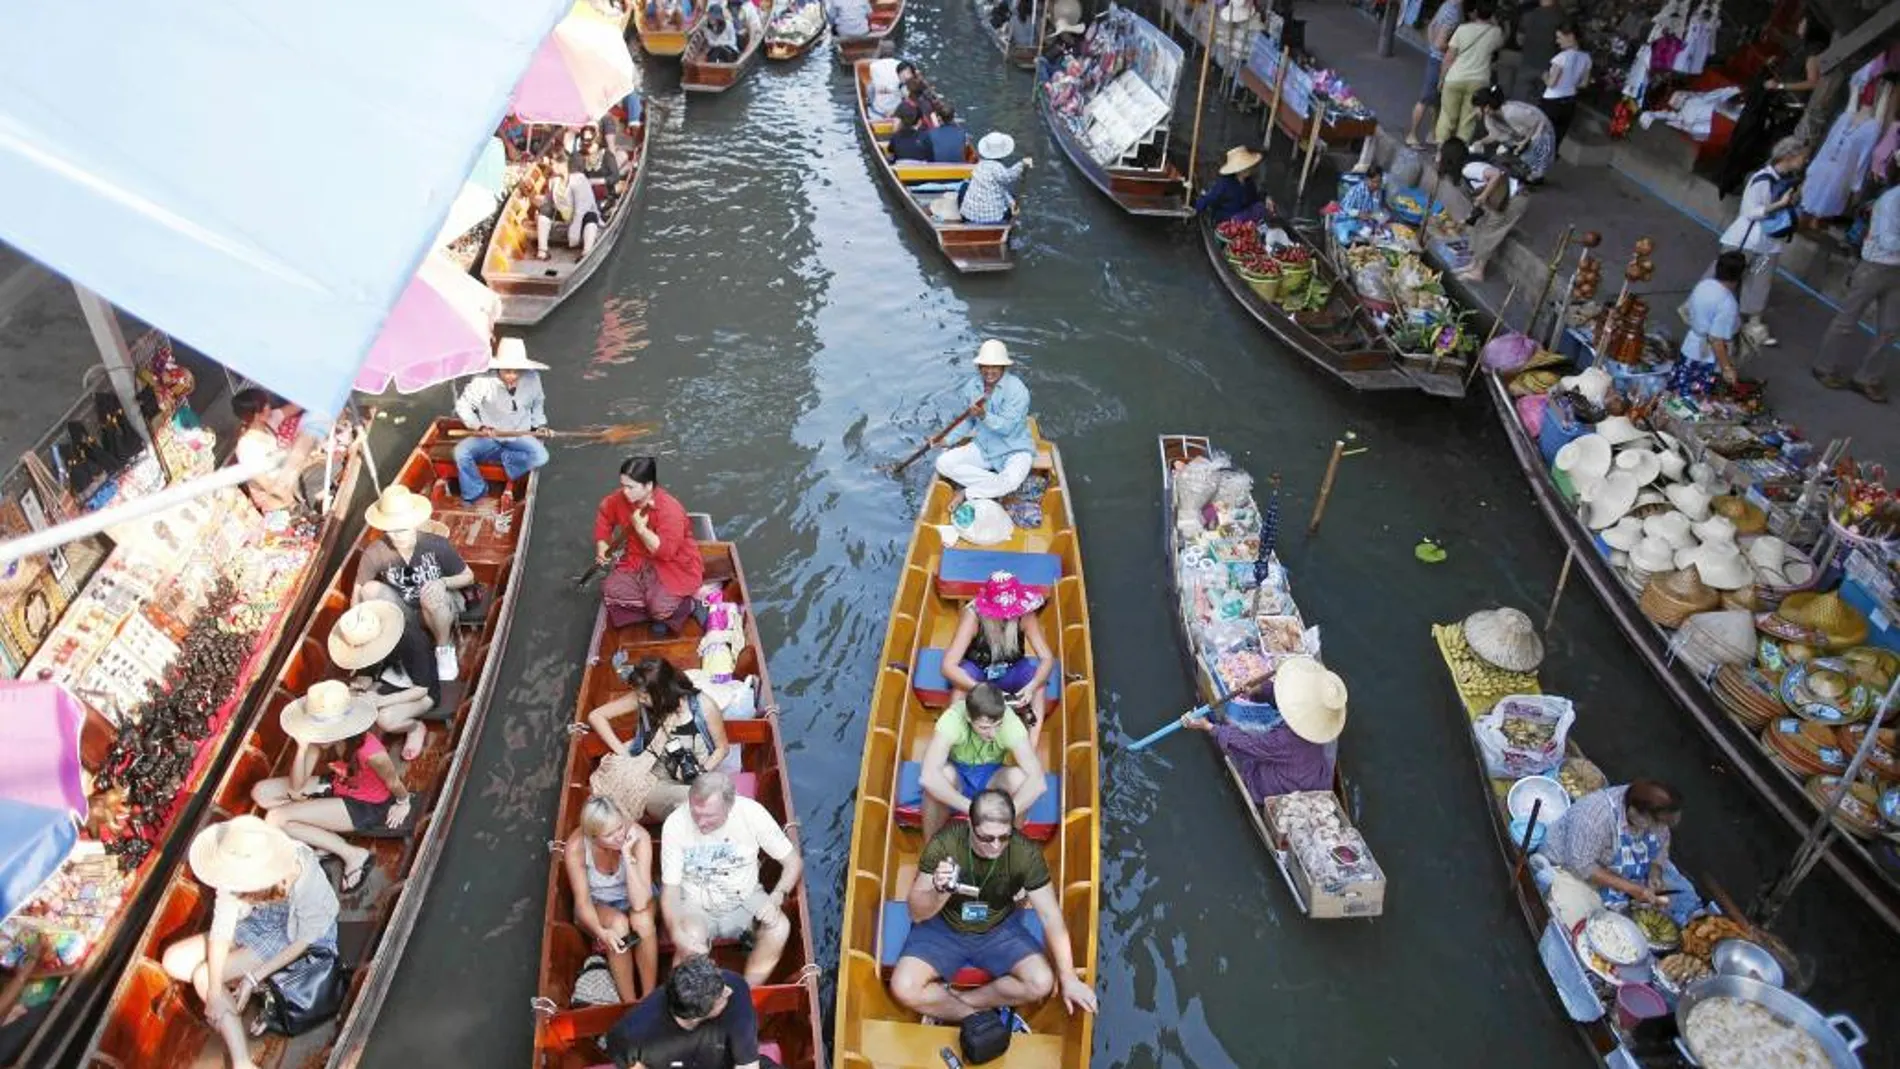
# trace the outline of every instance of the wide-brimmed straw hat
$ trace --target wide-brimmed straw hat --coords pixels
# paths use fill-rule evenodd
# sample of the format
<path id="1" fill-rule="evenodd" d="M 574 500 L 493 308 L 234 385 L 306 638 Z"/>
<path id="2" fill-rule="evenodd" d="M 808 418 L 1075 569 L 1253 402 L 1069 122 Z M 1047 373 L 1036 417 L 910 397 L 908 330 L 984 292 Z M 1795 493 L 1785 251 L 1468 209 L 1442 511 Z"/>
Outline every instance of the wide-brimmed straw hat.
<path id="1" fill-rule="evenodd" d="M 1559 388 L 1579 394 L 1592 405 L 1601 406 L 1607 398 L 1614 382 L 1608 372 L 1593 365 L 1578 374 L 1560 378 L 1558 384 Z"/>
<path id="2" fill-rule="evenodd" d="M 1224 161 L 1220 169 L 1220 175 L 1230 175 L 1244 173 L 1260 163 L 1263 158 L 1261 154 L 1245 146 L 1236 146 L 1227 150 Z"/>
<path id="3" fill-rule="evenodd" d="M 285 732 L 293 738 L 306 744 L 321 745 L 352 738 L 368 730 L 376 720 L 376 706 L 366 697 L 354 694 L 347 684 L 339 680 L 323 680 L 312 685 L 303 696 L 287 704 L 279 716 Z"/>
<path id="4" fill-rule="evenodd" d="M 1680 512 L 1672 510 L 1648 516 L 1642 521 L 1644 533 L 1659 538 L 1668 544 L 1672 551 L 1691 548 L 1697 544 L 1687 517 Z"/>
<path id="5" fill-rule="evenodd" d="M 1601 532 L 1601 537 L 1605 543 L 1614 549 L 1626 552 L 1633 549 L 1640 541 L 1644 535 L 1646 522 L 1631 515 L 1626 515 L 1618 520 L 1615 524 Z"/>
<path id="6" fill-rule="evenodd" d="M 1630 474 L 1638 480 L 1639 484 L 1646 485 L 1654 481 L 1661 474 L 1661 464 L 1658 455 L 1652 450 L 1646 447 L 1632 447 L 1618 452 L 1615 457 L 1616 469 Z"/>
<path id="7" fill-rule="evenodd" d="M 1586 523 L 1594 530 L 1601 530 L 1610 526 L 1632 509 L 1642 486 L 1631 474 L 1613 470 L 1609 475 L 1596 483 L 1584 494 Z"/>
<path id="8" fill-rule="evenodd" d="M 1693 522 L 1701 522 L 1709 517 L 1711 496 L 1706 489 L 1697 484 L 1677 484 L 1666 488 L 1665 493 L 1670 502 Z"/>
<path id="9" fill-rule="evenodd" d="M 1343 729 L 1347 713 L 1348 691 L 1342 679 L 1312 658 L 1303 655 L 1289 658 L 1280 664 L 1275 674 L 1273 684 L 1275 703 L 1290 730 L 1301 739 L 1314 744 L 1325 744 L 1337 738 Z"/>
<path id="10" fill-rule="evenodd" d="M 522 339 L 507 336 L 499 341 L 495 351 L 488 362 L 487 369 L 492 371 L 507 370 L 537 371 L 549 369 L 549 365 L 528 358 L 525 344 Z"/>
<path id="11" fill-rule="evenodd" d="M 1651 435 L 1639 428 L 1626 416 L 1611 416 L 1596 424 L 1595 430 L 1613 445 L 1621 445 L 1632 442 L 1647 442 L 1653 440 Z"/>
<path id="12" fill-rule="evenodd" d="M 1024 585 L 1010 572 L 998 571 L 992 573 L 972 603 L 978 616 L 1000 620 L 1016 619 L 1036 611 L 1044 602 L 1042 595 Z"/>
<path id="13" fill-rule="evenodd" d="M 1528 616 L 1516 608 L 1503 607 L 1475 612 L 1466 618 L 1463 624 L 1465 638 L 1472 651 L 1489 664 L 1507 671 L 1523 673 L 1534 671 L 1541 662 L 1544 652 L 1543 644 Z"/>
<path id="14" fill-rule="evenodd" d="M 383 531 L 413 531 L 432 517 L 433 507 L 428 498 L 415 493 L 399 483 L 391 483 L 365 511 L 365 521 L 370 527 Z"/>
<path id="15" fill-rule="evenodd" d="M 1613 464 L 1613 450 L 1608 440 L 1597 434 L 1587 434 L 1574 439 L 1558 449 L 1553 459 L 1554 466 L 1569 477 L 1574 487 L 1580 492 L 1609 473 Z"/>
<path id="16" fill-rule="evenodd" d="M 1800 592 L 1785 597 L 1777 612 L 1782 618 L 1825 635 L 1830 648 L 1837 649 L 1857 645 L 1865 641 L 1869 630 L 1869 619 L 1859 610 L 1845 601 L 1837 591 L 1824 593 Z"/>
<path id="17" fill-rule="evenodd" d="M 974 361 L 975 365 L 981 367 L 985 366 L 1006 367 L 1013 366 L 1013 362 L 1005 343 L 997 339 L 990 339 L 983 342 Z"/>
<path id="18" fill-rule="evenodd" d="M 978 140 L 976 147 L 979 158 L 991 160 L 1003 160 L 1015 152 L 1015 144 L 1013 137 L 999 131 L 991 131 Z"/>
<path id="19" fill-rule="evenodd" d="M 1712 514 L 1707 518 L 1692 525 L 1692 531 L 1699 540 L 1705 544 L 1716 543 L 1734 549 L 1737 533 L 1734 523 L 1727 518 L 1718 514 Z"/>
<path id="20" fill-rule="evenodd" d="M 327 637 L 327 649 L 332 663 L 346 671 L 353 671 L 381 662 L 395 649 L 401 639 L 405 622 L 403 610 L 392 602 L 377 600 L 353 606 L 338 619 Z"/>
<path id="21" fill-rule="evenodd" d="M 257 892 L 279 884 L 295 871 L 297 860 L 296 843 L 287 834 L 256 816 L 245 814 L 204 829 L 193 838 L 189 850 L 189 865 L 198 880 L 215 889 L 235 893 Z"/>
<path id="22" fill-rule="evenodd" d="M 1714 589 L 1724 591 L 1742 590 L 1754 586 L 1756 575 L 1751 564 L 1734 545 L 1706 544 L 1695 551 L 1693 566 L 1704 583 Z"/>

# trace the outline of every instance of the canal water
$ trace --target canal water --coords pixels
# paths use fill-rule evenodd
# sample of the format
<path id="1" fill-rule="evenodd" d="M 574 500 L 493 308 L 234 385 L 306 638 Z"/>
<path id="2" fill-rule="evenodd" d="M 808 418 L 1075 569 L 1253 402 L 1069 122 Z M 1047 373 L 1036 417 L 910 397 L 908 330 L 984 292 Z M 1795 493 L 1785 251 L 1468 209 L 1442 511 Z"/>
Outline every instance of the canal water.
<path id="1" fill-rule="evenodd" d="M 692 509 L 708 512 L 743 553 L 785 725 L 821 962 L 835 968 L 848 828 L 877 650 L 927 464 L 900 481 L 877 471 L 957 412 L 956 388 L 982 338 L 1005 339 L 1073 478 L 1101 675 L 1104 805 L 1098 1066 L 1584 1066 L 1592 1063 L 1551 996 L 1508 891 L 1455 703 L 1430 641 L 1428 626 L 1498 602 L 1542 616 L 1562 559 L 1483 402 L 1352 395 L 1278 346 L 1219 289 L 1191 227 L 1124 217 L 1064 162 L 1031 108 L 1029 75 L 1004 67 L 965 2 L 910 9 L 904 47 L 976 132 L 1003 129 L 1035 160 L 1014 273 L 961 278 L 893 210 L 864 155 L 847 80 L 824 53 L 764 69 L 725 98 L 684 98 L 673 66 L 645 63 L 656 137 L 635 224 L 589 286 L 527 337 L 533 355 L 555 366 L 544 378 L 556 426 L 646 420 L 663 427 L 662 481 Z M 1353 702 L 1341 753 L 1359 795 L 1363 828 L 1390 879 L 1385 916 L 1368 922 L 1303 920 L 1203 741 L 1183 736 L 1135 756 L 1124 745 L 1193 704 L 1171 623 L 1161 556 L 1156 434 L 1204 432 L 1258 475 L 1281 472 L 1286 488 L 1281 554 Z M 365 1064 L 380 1069 L 442 1063 L 514 1069 L 526 1065 L 557 775 L 594 606 L 563 581 L 587 561 L 593 505 L 613 484 L 620 451 L 589 445 L 555 450 L 535 519 L 527 589 L 464 807 Z M 1574 584 L 1550 634 L 1544 686 L 1578 700 L 1577 738 L 1616 781 L 1644 774 L 1676 781 L 1689 797 L 1678 853 L 1744 900 L 1795 846 L 1653 684 L 1587 590 Z M 1815 1000 L 1872 1024 L 1899 989 L 1897 942 L 1822 872 L 1795 899 L 1785 933 L 1822 966 Z M 379 438 L 393 452 L 449 401 L 442 389 L 398 405 Z M 1318 536 L 1304 527 L 1333 440 L 1356 436 Z M 1257 121 L 1210 108 L 1202 155 L 1255 135 Z M 1411 552 L 1423 535 L 1442 541 L 1450 559 L 1427 566 Z M 1890 1065 L 1900 1041 L 1887 1033 L 1869 1053 Z"/>

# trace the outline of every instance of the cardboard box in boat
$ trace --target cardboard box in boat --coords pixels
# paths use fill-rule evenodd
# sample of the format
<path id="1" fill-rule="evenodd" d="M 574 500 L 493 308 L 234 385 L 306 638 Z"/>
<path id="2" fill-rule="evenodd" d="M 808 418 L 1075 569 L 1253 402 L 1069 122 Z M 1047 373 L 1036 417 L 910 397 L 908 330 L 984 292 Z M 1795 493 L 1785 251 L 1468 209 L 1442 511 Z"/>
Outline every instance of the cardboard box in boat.
<path id="1" fill-rule="evenodd" d="M 1289 869 L 1301 895 L 1308 903 L 1308 917 L 1315 919 L 1367 918 L 1382 915 L 1386 883 L 1382 869 L 1376 877 L 1348 882 L 1331 882 L 1316 884 L 1306 871 L 1297 854 L 1289 853 Z"/>

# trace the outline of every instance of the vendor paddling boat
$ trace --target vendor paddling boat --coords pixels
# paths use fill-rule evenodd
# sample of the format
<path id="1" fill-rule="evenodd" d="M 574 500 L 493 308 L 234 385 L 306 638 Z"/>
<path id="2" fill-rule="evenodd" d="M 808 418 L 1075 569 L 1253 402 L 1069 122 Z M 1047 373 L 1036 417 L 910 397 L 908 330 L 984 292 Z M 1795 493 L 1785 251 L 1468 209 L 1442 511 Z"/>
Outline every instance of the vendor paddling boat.
<path id="1" fill-rule="evenodd" d="M 1019 0 L 1005 0 L 1010 16 L 999 26 L 993 22 L 992 13 L 997 7 L 999 0 L 972 0 L 975 13 L 980 23 L 999 51 L 1013 67 L 1032 71 L 1036 69 L 1037 49 L 1034 32 L 1039 29 L 1042 8 L 1040 0 L 1032 0 L 1030 17 L 1025 21 L 1018 21 L 1017 14 L 1022 5 Z M 1019 26 L 1029 32 L 1029 40 L 1020 43 L 1016 38 Z"/>
<path id="2" fill-rule="evenodd" d="M 703 20 L 711 0 L 659 0 L 649 12 L 648 0 L 630 0 L 633 25 L 643 51 L 657 57 L 680 57 L 686 50 L 689 38 Z"/>
<path id="3" fill-rule="evenodd" d="M 1653 622 L 1620 568 L 1605 555 L 1599 533 L 1585 523 L 1558 484 L 1537 437 L 1530 432 L 1503 377 L 1487 371 L 1484 388 L 1505 431 L 1514 459 L 1530 484 L 1535 501 L 1575 561 L 1574 567 L 1588 582 L 1635 652 L 1731 767 L 1798 836 L 1806 832 L 1820 811 L 1811 768 L 1800 775 L 1764 741 L 1764 729 L 1787 723 L 1775 738 L 1808 738 L 1831 727 L 1793 715 L 1770 678 L 1762 695 L 1766 702 L 1761 716 L 1744 721 L 1740 713 L 1762 688 L 1762 671 L 1744 662 L 1728 674 L 1681 654 L 1674 639 L 1680 633 Z M 1900 930 L 1900 870 L 1892 843 L 1848 828 L 1849 833 L 1834 835 L 1824 855 L 1829 866 L 1882 921 Z M 1743 693 L 1724 697 L 1732 680 Z M 1547 422 L 1560 419 L 1554 410 L 1544 413 Z M 1708 494 L 1702 493 L 1702 508 L 1707 509 Z"/>
<path id="4" fill-rule="evenodd" d="M 432 501 L 435 516 L 479 582 L 479 594 L 456 624 L 459 679 L 445 682 L 426 746 L 416 761 L 401 762 L 394 745 L 390 750 L 416 803 L 402 829 L 349 833 L 372 850 L 367 878 L 356 890 L 341 894 L 337 957 L 354 975 L 337 1016 L 289 1041 L 252 1043 L 251 1054 L 266 1069 L 358 1065 L 389 990 L 442 854 L 490 703 L 501 684 L 500 667 L 516 604 L 536 499 L 538 472 L 510 484 L 515 504 L 505 510 L 468 511 L 454 489 L 453 420 L 437 419 L 393 479 Z M 166 974 L 160 960 L 167 945 L 210 927 L 214 893 L 182 866 L 171 877 L 135 953 L 107 1003 L 81 1063 L 93 1069 L 176 1069 L 224 1062 L 223 1047 L 195 993 Z M 331 577 L 280 674 L 258 689 L 259 705 L 238 755 L 212 789 L 196 830 L 254 811 L 251 790 L 258 781 L 284 772 L 296 749 L 279 722 L 284 707 L 319 681 L 345 677 L 329 658 L 325 639 L 351 603 L 357 560 L 378 533 L 367 528 Z M 490 482 L 507 482 L 499 466 L 483 469 Z"/>
<path id="5" fill-rule="evenodd" d="M 1277 527 L 1277 499 L 1269 503 L 1265 517 L 1254 503 L 1245 473 L 1223 465 L 1205 437 L 1170 433 L 1159 438 L 1164 536 L 1170 587 L 1183 651 L 1202 703 L 1222 703 L 1239 687 L 1291 658 L 1311 653 L 1290 587 L 1270 544 Z M 1258 805 L 1240 767 L 1216 744 L 1216 749 L 1251 823 L 1276 864 L 1301 913 L 1317 919 L 1373 917 L 1382 914 L 1386 878 L 1353 824 L 1353 806 L 1335 755 L 1331 789 L 1275 796 Z M 1202 637 L 1212 623 L 1224 617 L 1257 633 L 1246 650 L 1218 655 Z M 1298 823 L 1300 811 L 1318 814 L 1339 827 L 1339 842 L 1304 844 L 1299 830 L 1289 835 L 1284 826 Z M 1235 720 L 1273 708 L 1234 702 L 1224 714 Z M 1249 598 L 1250 606 L 1233 605 L 1231 617 L 1218 601 Z M 1221 521 L 1210 527 L 1199 519 L 1211 508 Z M 1222 479 L 1220 505 L 1200 493 L 1214 494 Z M 1206 574 L 1213 581 L 1189 583 L 1186 577 Z M 1234 569 L 1243 570 L 1247 578 L 1233 583 Z"/>
<path id="6" fill-rule="evenodd" d="M 543 944 L 536 998 L 535 1069 L 582 1069 L 602 1063 L 596 1041 L 633 1007 L 631 1003 L 588 1005 L 576 998 L 576 980 L 590 956 L 606 952 L 591 935 L 576 925 L 572 891 L 559 845 L 577 834 L 595 768 L 608 748 L 588 724 L 587 713 L 628 691 L 614 662 L 630 664 L 656 656 L 691 674 L 695 684 L 713 694 L 725 710 L 725 732 L 734 756 L 727 762 L 740 794 L 759 802 L 795 843 L 800 839 L 778 719 L 748 587 L 735 544 L 718 541 L 707 516 L 691 515 L 704 566 L 701 602 L 715 601 L 738 612 L 744 639 L 725 683 L 707 674 L 700 651 L 707 633 L 691 624 L 687 633 L 656 639 L 645 622 L 617 628 L 608 624 L 604 609 L 598 613 L 572 721 L 548 876 Z M 818 970 L 814 962 L 808 897 L 801 883 L 782 907 L 794 928 L 769 983 L 752 987 L 763 1052 L 788 1069 L 821 1069 L 826 1065 L 819 1031 Z M 722 967 L 741 972 L 747 952 L 736 942 L 714 944 L 713 957 Z M 776 863 L 764 857 L 761 877 L 768 887 L 778 878 Z M 656 872 L 660 847 L 660 824 L 649 822 Z M 639 727 L 632 716 L 614 727 L 623 737 L 632 737 Z M 662 971 L 673 953 L 660 924 Z"/>
<path id="7" fill-rule="evenodd" d="M 976 165 L 974 149 L 966 147 L 966 163 L 948 164 L 892 161 L 888 141 L 897 129 L 896 119 L 873 119 L 867 105 L 871 60 L 856 63 L 854 73 L 860 126 L 875 166 L 898 202 L 899 210 L 933 237 L 940 251 L 961 274 L 1012 270 L 1016 263 L 1009 245 L 1014 220 L 994 225 L 941 221 L 932 205 L 945 197 L 954 204 L 959 187 L 968 180 Z"/>
<path id="8" fill-rule="evenodd" d="M 1191 214 L 1186 177 L 1169 158 L 1169 126 L 1182 70 L 1182 49 L 1168 35 L 1127 9 L 1111 6 L 1108 12 L 1092 21 L 1086 32 L 1085 58 L 1072 58 L 1059 67 L 1038 56 L 1036 103 L 1062 152 L 1087 180 L 1128 214 L 1183 219 Z M 1109 64 L 1109 70 L 1090 70 L 1087 64 Z"/>
<path id="9" fill-rule="evenodd" d="M 766 59 L 776 61 L 784 61 L 802 56 L 813 49 L 830 31 L 821 0 L 794 0 L 778 9 L 768 24 L 764 48 Z"/>
<path id="10" fill-rule="evenodd" d="M 975 595 L 994 571 L 1005 570 L 1046 597 L 1041 623 L 1061 661 L 1048 686 L 1055 693 L 1040 737 L 1040 756 L 1054 783 L 1024 817 L 1022 833 L 1040 842 L 1070 937 L 1075 965 L 1085 981 L 1096 983 L 1100 858 L 1097 712 L 1087 602 L 1068 482 L 1055 446 L 1042 438 L 1032 422 L 1038 455 L 1030 478 L 1043 487 L 1039 498 L 1020 502 L 1040 509 L 1036 527 L 1016 527 L 1003 543 L 981 549 L 943 546 L 941 525 L 948 524 L 952 485 L 933 475 L 908 548 L 879 660 L 853 822 L 837 988 L 834 1064 L 841 1069 L 901 1066 L 928 1069 L 942 1064 L 937 1051 L 958 1046 L 958 1029 L 925 1024 L 893 999 L 888 982 L 910 929 L 906 900 L 923 846 L 919 757 L 951 692 L 940 666 L 964 600 Z M 1068 1014 L 1060 996 L 1020 1009 L 1033 1031 L 1013 1036 L 1008 1054 L 988 1065 L 1009 1069 L 1083 1069 L 1091 1061 L 1093 1014 Z M 953 978 L 957 986 L 985 984 L 990 977 L 966 968 Z"/>
<path id="11" fill-rule="evenodd" d="M 859 36 L 835 36 L 835 60 L 839 66 L 851 69 L 861 60 L 875 59 L 880 55 L 885 45 L 900 27 L 907 0 L 872 0 L 869 18 L 870 33 Z"/>
<path id="12" fill-rule="evenodd" d="M 74 964 L 36 970 L 34 983 L 55 985 L 47 1001 L 14 1025 L 28 1030 L 16 1048 L 20 1066 L 63 1064 L 85 1038 L 102 1001 L 110 995 L 135 952 L 147 924 L 170 883 L 182 873 L 185 850 L 198 827 L 206 804 L 206 786 L 217 781 L 256 726 L 276 709 L 261 681 L 275 678 L 297 651 L 296 642 L 324 589 L 321 579 L 347 525 L 362 470 L 361 445 L 351 441 L 339 470 L 329 508 L 316 525 L 313 544 L 285 586 L 286 594 L 257 635 L 219 712 L 212 717 L 213 734 L 200 742 L 192 766 L 166 814 L 144 817 L 156 829 L 143 860 L 128 875 L 118 905 L 83 956 Z M 82 762 L 97 776 L 120 730 L 85 700 L 81 740 Z M 117 858 L 102 858 L 101 863 L 118 869 Z M 233 508 L 250 508 L 240 501 Z"/>
<path id="13" fill-rule="evenodd" d="M 715 62 L 706 58 L 706 24 L 702 23 L 694 32 L 682 59 L 681 86 L 684 91 L 692 93 L 723 93 L 737 84 L 760 62 L 775 10 L 775 0 L 757 0 L 762 22 L 767 31 L 752 35 L 746 40 L 738 58 L 731 62 Z"/>
<path id="14" fill-rule="evenodd" d="M 569 247 L 566 238 L 567 225 L 555 221 L 547 259 L 538 258 L 536 225 L 533 208 L 519 184 L 502 207 L 481 262 L 480 277 L 502 300 L 498 322 L 505 325 L 532 325 L 541 321 L 571 295 L 582 287 L 609 257 L 616 243 L 627 228 L 646 176 L 650 124 L 644 120 L 623 129 L 632 171 L 625 194 L 613 199 L 603 181 L 593 181 L 594 195 L 607 217 L 590 250 Z"/>

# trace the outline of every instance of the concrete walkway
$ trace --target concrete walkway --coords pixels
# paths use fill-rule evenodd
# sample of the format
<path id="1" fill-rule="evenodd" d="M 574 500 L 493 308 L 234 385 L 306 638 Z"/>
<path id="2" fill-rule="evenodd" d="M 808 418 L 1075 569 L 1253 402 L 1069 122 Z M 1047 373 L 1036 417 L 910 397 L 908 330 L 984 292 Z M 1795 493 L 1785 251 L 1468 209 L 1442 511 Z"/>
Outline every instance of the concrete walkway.
<path id="1" fill-rule="evenodd" d="M 1544 270 L 1567 225 L 1601 232 L 1607 258 L 1600 300 L 1613 300 L 1621 283 L 1621 266 L 1638 237 L 1649 236 L 1656 242 L 1654 279 L 1636 288 L 1650 302 L 1650 328 L 1681 334 L 1674 310 L 1718 253 L 1717 235 L 1728 219 L 1708 220 L 1681 210 L 1647 186 L 1607 165 L 1607 152 L 1582 153 L 1603 163 L 1584 167 L 1563 159 L 1554 166 L 1504 250 L 1491 263 L 1486 282 L 1475 289 L 1481 302 L 1495 314 L 1514 281 L 1520 289 L 1506 319 L 1521 325 L 1544 280 Z M 1834 312 L 1833 304 L 1797 280 L 1778 278 L 1765 317 L 1781 343 L 1750 362 L 1743 373 L 1767 381 L 1771 406 L 1818 442 L 1851 435 L 1855 456 L 1889 462 L 1900 459 L 1900 407 L 1875 404 L 1852 392 L 1824 390 L 1808 373 L 1813 354 Z M 1379 160 L 1390 161 L 1403 147 L 1403 135 L 1422 82 L 1425 59 L 1414 34 L 1405 31 L 1394 57 L 1377 56 L 1378 25 L 1362 11 L 1334 0 L 1300 5 L 1298 15 L 1306 20 L 1306 45 L 1313 56 L 1342 73 L 1381 121 Z M 1650 138 L 1675 138 L 1675 132 L 1659 127 L 1643 135 Z M 1889 386 L 1900 386 L 1900 367 L 1895 367 Z M 1575 249 L 1565 257 L 1565 271 L 1575 262 Z"/>

